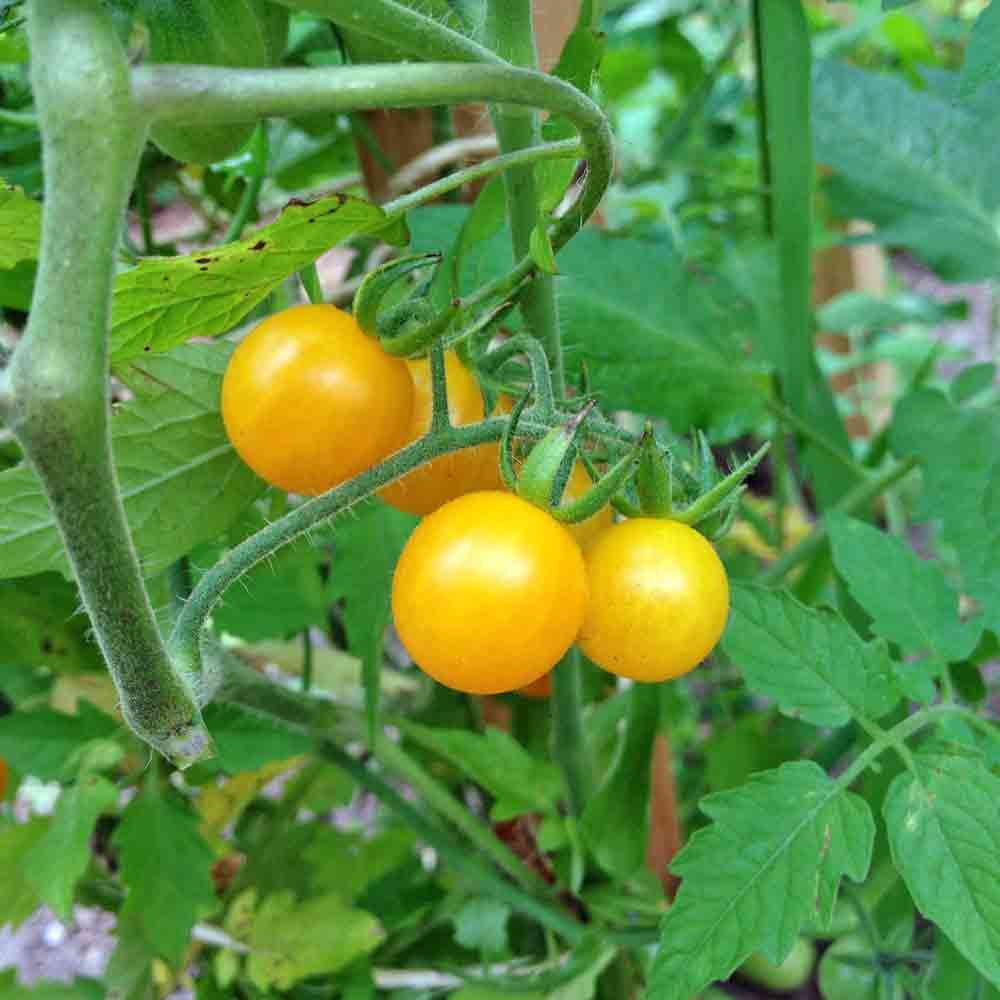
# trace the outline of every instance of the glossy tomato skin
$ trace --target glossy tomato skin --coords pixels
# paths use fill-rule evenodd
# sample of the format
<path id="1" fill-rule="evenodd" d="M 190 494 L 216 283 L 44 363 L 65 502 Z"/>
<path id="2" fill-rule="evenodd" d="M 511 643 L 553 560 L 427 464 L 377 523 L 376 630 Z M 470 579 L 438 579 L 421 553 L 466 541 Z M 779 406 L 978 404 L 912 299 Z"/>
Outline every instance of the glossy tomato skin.
<path id="1" fill-rule="evenodd" d="M 262 321 L 237 347 L 225 372 L 222 389 L 222 412 L 228 436 L 242 459 L 266 481 L 287 491 L 316 496 L 374 465 L 405 444 L 413 407 L 413 385 L 406 363 L 385 353 L 375 339 L 365 335 L 350 315 L 330 305 L 300 305 L 278 313 Z"/>
<path id="2" fill-rule="evenodd" d="M 638 518 L 619 523 L 602 535 L 586 554 L 589 595 L 586 617 L 578 641 L 585 654 L 609 672 L 639 681 L 656 682 L 681 676 L 699 664 L 719 641 L 727 620 L 729 608 L 729 588 L 725 569 L 711 545 L 697 531 L 676 521 Z"/>
<path id="3" fill-rule="evenodd" d="M 393 615 L 400 638 L 417 665 L 437 681 L 456 690 L 479 694 L 508 692 L 532 683 L 553 667 L 571 645 L 581 626 L 586 604 L 586 573 L 581 550 L 565 529 L 544 512 L 510 493 L 486 491 L 467 494 L 445 505 L 422 521 L 406 544 L 396 570 L 392 590 Z"/>
<path id="4" fill-rule="evenodd" d="M 444 455 L 417 469 L 379 491 L 379 497 L 399 510 L 422 516 L 429 514 L 447 502 L 463 494 L 483 489 L 488 463 L 494 458 L 489 445 L 483 445 Z M 484 415 L 484 405 L 478 382 L 454 352 L 446 352 L 445 363 L 450 418 L 453 424 L 459 426 L 480 421 Z M 429 358 L 406 361 L 414 387 L 414 404 L 406 443 L 411 443 L 427 433 L 430 427 L 433 404 Z"/>

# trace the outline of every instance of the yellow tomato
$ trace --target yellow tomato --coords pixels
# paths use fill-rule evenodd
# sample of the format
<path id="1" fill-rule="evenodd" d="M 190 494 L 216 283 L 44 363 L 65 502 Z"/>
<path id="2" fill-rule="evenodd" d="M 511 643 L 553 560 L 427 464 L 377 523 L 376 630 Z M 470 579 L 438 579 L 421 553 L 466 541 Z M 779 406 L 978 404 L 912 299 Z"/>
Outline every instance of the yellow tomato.
<path id="1" fill-rule="evenodd" d="M 596 663 L 613 674 L 653 683 L 677 677 L 693 669 L 707 656 L 722 635 L 729 612 L 729 590 L 726 572 L 713 547 L 697 531 L 677 521 L 638 518 L 619 523 L 599 537 L 586 554 L 589 596 L 586 616 L 578 641 L 581 649 Z"/>
<path id="2" fill-rule="evenodd" d="M 365 335 L 350 315 L 330 305 L 301 305 L 279 312 L 260 323 L 237 347 L 227 367 L 222 386 L 222 413 L 228 435 L 241 458 L 267 482 L 286 490 L 309 495 L 318 495 L 380 462 L 406 443 L 413 406 L 414 387 L 406 363 L 385 353 L 375 339 Z"/>
<path id="3" fill-rule="evenodd" d="M 481 694 L 508 692 L 532 683 L 552 668 L 570 647 L 582 624 L 586 600 L 586 574 L 581 550 L 566 530 L 542 510 L 507 492 L 472 492 L 448 503 L 422 521 L 403 550 L 392 584 L 392 609 L 399 637 L 418 666 L 440 683 L 460 691 Z"/>

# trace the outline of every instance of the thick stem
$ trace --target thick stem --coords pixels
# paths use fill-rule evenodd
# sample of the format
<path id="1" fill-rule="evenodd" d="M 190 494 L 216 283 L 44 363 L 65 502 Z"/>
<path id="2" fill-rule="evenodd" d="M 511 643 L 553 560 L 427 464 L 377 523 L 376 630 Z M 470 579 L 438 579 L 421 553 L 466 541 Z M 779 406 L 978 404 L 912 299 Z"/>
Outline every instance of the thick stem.
<path id="1" fill-rule="evenodd" d="M 112 275 L 119 233 L 144 138 L 144 129 L 130 89 L 128 65 L 103 0 L 33 0 L 30 20 L 33 88 L 42 132 L 46 189 L 40 264 L 27 331 L 10 361 L 5 414 L 44 487 L 99 644 L 118 690 L 123 715 L 134 732 L 179 765 L 187 765 L 208 753 L 211 741 L 202 723 L 190 680 L 172 668 L 159 634 L 130 537 L 112 462 L 109 420 L 109 334 Z"/>
<path id="2" fill-rule="evenodd" d="M 582 815 L 593 786 L 593 764 L 583 729 L 582 712 L 581 657 L 574 645 L 553 671 L 553 755 L 561 767 L 566 783 L 570 814 L 577 817 Z"/>
<path id="3" fill-rule="evenodd" d="M 537 53 L 533 31 L 531 0 L 489 0 L 484 30 L 487 42 L 503 58 L 516 65 L 531 69 L 537 69 Z M 566 387 L 553 278 L 547 274 L 541 274 L 524 289 L 520 297 L 520 308 L 528 331 L 543 343 L 548 354 L 557 397 L 561 397 Z M 515 262 L 528 256 L 531 236 L 540 219 L 538 198 L 533 167 L 529 165 L 509 170 L 504 175 L 508 217 L 511 229 L 512 245 Z M 502 153 L 509 153 L 538 145 L 541 139 L 537 114 L 506 104 L 493 104 L 491 113 Z"/>
<path id="4" fill-rule="evenodd" d="M 143 66 L 133 70 L 133 84 L 140 106 L 152 119 L 172 124 L 203 124 L 255 120 L 260 116 L 339 112 L 377 108 L 458 104 L 486 101 L 541 108 L 566 117 L 579 129 L 589 167 L 584 188 L 571 210 L 554 225 L 549 236 L 556 251 L 572 238 L 597 207 L 610 180 L 613 163 L 613 138 L 606 118 L 591 100 L 562 80 L 539 73 L 501 65 L 445 64 L 400 64 L 306 69 L 240 70 L 190 66 Z M 472 306 L 512 288 L 537 269 L 527 254 L 509 275 L 498 279 L 469 298 Z"/>

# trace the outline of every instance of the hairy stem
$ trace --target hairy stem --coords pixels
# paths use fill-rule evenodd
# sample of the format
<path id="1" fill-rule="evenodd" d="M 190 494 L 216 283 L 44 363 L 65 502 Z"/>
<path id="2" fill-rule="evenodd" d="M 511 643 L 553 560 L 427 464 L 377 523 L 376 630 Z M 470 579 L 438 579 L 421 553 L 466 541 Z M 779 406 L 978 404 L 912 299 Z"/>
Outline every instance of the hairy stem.
<path id="1" fill-rule="evenodd" d="M 516 65 L 532 69 L 537 69 L 537 53 L 533 30 L 531 0 L 489 0 L 484 30 L 487 41 L 501 57 Z M 543 343 L 549 358 L 555 390 L 559 398 L 565 391 L 565 378 L 553 277 L 543 273 L 525 288 L 520 298 L 520 308 L 528 331 Z M 541 220 L 533 166 L 527 165 L 509 170 L 504 175 L 508 217 L 511 229 L 512 245 L 515 262 L 528 256 L 532 232 Z M 492 106 L 491 112 L 501 151 L 507 153 L 538 145 L 541 139 L 537 114 L 501 102 Z"/>
<path id="2" fill-rule="evenodd" d="M 135 733 L 181 767 L 203 757 L 211 746 L 188 678 L 172 668 L 154 618 L 127 525 L 112 460 L 109 420 L 109 334 L 112 277 L 119 233 L 145 135 L 141 114 L 133 102 L 127 63 L 103 0 L 35 0 L 31 9 L 32 82 L 42 134 L 46 189 L 40 264 L 27 331 L 13 355 L 7 374 L 4 413 L 46 492 L 97 639 L 116 686 L 125 720 Z"/>
<path id="3" fill-rule="evenodd" d="M 574 645 L 553 670 L 553 755 L 561 767 L 566 782 L 569 811 L 575 817 L 581 817 L 593 786 L 593 764 L 584 733 L 582 715 L 581 657 Z"/>

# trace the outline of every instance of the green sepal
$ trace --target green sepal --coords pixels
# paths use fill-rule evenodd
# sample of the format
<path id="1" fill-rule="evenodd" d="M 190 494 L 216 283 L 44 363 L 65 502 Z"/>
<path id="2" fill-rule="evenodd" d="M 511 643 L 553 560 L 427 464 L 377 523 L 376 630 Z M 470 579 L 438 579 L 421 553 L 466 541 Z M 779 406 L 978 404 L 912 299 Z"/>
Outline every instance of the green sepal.
<path id="1" fill-rule="evenodd" d="M 673 511 L 673 487 L 672 460 L 670 456 L 659 449 L 653 434 L 651 424 L 647 422 L 644 438 L 645 443 L 640 456 L 636 480 L 641 512 L 646 516 L 660 518 L 671 518 Z"/>
<path id="2" fill-rule="evenodd" d="M 437 313 L 426 299 L 406 300 L 383 315 L 378 322 L 378 335 L 382 348 L 388 353 L 397 357 L 412 358 L 425 356 L 432 344 L 442 338 L 460 313 L 456 305 Z"/>
<path id="3" fill-rule="evenodd" d="M 697 524 L 717 511 L 727 502 L 733 502 L 734 495 L 737 495 L 744 481 L 756 468 L 770 449 L 770 442 L 765 442 L 753 455 L 724 478 L 708 489 L 683 511 L 675 512 L 673 516 L 677 520 L 692 526 Z"/>
<path id="4" fill-rule="evenodd" d="M 641 517 L 642 513 L 638 505 L 634 504 L 631 500 L 619 491 L 611 497 L 609 501 L 616 511 L 624 517 L 629 519 Z M 580 451 L 578 456 L 593 483 L 601 480 L 601 474 L 586 451 Z"/>
<path id="5" fill-rule="evenodd" d="M 511 413 L 508 423 L 503 432 L 500 445 L 500 475 L 505 486 L 510 490 L 516 492 L 517 482 L 517 475 L 514 461 L 513 444 L 519 420 L 531 397 L 530 392 L 518 399 Z"/>
<path id="6" fill-rule="evenodd" d="M 553 517 L 563 523 L 578 523 L 587 519 L 595 514 L 609 503 L 615 504 L 623 499 L 618 496 L 618 492 L 640 464 L 642 453 L 647 437 L 645 433 L 638 443 L 605 474 L 581 497 L 567 505 L 554 507 L 551 511 Z"/>
<path id="7" fill-rule="evenodd" d="M 419 269 L 438 265 L 442 258 L 442 253 L 434 252 L 396 258 L 370 272 L 364 279 L 356 292 L 353 303 L 353 313 L 356 321 L 365 333 L 374 337 L 377 333 L 377 313 L 383 299 L 393 285 L 401 278 Z"/>
<path id="8" fill-rule="evenodd" d="M 534 446 L 525 461 L 516 485 L 517 493 L 523 498 L 545 510 L 552 511 L 559 503 L 575 459 L 575 440 L 580 428 L 593 405 L 575 415 L 563 425 L 552 429 Z"/>

